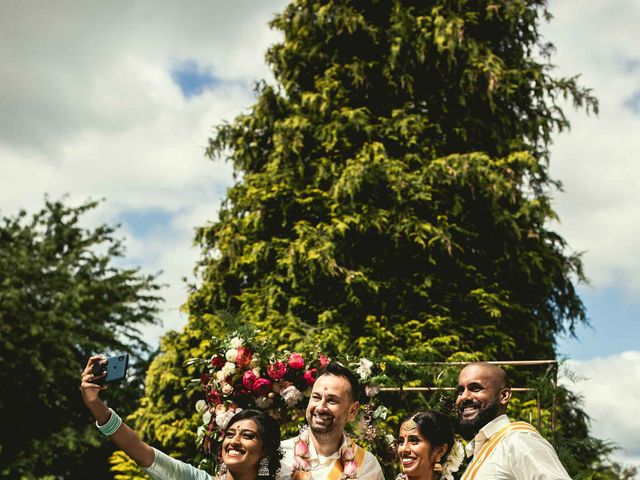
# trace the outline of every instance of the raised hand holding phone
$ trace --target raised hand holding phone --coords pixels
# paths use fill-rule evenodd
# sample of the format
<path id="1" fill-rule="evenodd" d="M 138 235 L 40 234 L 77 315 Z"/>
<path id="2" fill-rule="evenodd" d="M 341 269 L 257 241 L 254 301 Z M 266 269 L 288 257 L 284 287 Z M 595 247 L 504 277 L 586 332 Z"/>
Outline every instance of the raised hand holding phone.
<path id="1" fill-rule="evenodd" d="M 126 378 L 126 376 L 128 365 L 128 354 L 123 354 L 109 357 L 105 360 L 94 362 L 92 366 L 92 373 L 95 379 L 93 383 L 100 385 L 108 383 L 118 382 Z"/>

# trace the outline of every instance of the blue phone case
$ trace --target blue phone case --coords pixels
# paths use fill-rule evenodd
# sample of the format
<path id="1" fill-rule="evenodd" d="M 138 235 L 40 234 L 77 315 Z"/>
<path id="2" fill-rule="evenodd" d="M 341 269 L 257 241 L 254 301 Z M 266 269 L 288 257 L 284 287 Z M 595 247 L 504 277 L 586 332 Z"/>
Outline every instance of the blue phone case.
<path id="1" fill-rule="evenodd" d="M 107 363 L 105 366 L 107 374 L 104 379 L 104 383 L 110 383 L 119 381 L 123 380 L 126 376 L 128 365 L 128 354 L 119 355 L 107 358 Z"/>

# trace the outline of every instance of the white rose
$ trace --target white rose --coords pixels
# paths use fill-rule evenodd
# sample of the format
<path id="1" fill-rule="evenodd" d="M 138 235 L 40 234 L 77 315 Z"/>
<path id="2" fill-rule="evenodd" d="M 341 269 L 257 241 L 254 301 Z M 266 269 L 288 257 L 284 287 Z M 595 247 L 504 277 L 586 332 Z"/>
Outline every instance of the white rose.
<path id="1" fill-rule="evenodd" d="M 260 370 L 259 366 L 252 369 L 252 370 L 255 376 L 258 378 L 262 375 L 259 374 L 261 373 Z"/>
<path id="2" fill-rule="evenodd" d="M 224 395 L 228 395 L 232 393 L 233 391 L 233 387 L 232 385 L 228 383 L 224 383 L 222 387 L 222 392 Z"/>
<path id="3" fill-rule="evenodd" d="M 243 346 L 244 342 L 241 337 L 235 336 L 229 340 L 229 346 L 234 349 L 237 349 Z"/>
<path id="4" fill-rule="evenodd" d="M 224 371 L 223 370 L 219 370 L 215 375 L 217 382 L 220 384 L 224 382 L 226 376 Z"/>
<path id="5" fill-rule="evenodd" d="M 457 472 L 464 457 L 464 450 L 461 443 L 459 441 L 455 441 L 454 444 L 445 461 L 443 467 L 441 474 L 441 477 L 447 480 L 453 480 L 454 478 L 451 472 Z"/>
<path id="6" fill-rule="evenodd" d="M 235 364 L 227 361 L 221 370 L 223 373 L 225 377 L 227 377 L 234 374 L 236 370 L 236 368 Z"/>
<path id="7" fill-rule="evenodd" d="M 287 406 L 292 407 L 296 405 L 299 401 L 303 399 L 303 395 L 295 386 L 291 385 L 281 391 L 280 393 L 284 400 Z"/>
<path id="8" fill-rule="evenodd" d="M 234 348 L 228 349 L 225 355 L 227 361 L 230 362 L 235 362 L 237 359 L 238 354 L 238 350 Z"/>

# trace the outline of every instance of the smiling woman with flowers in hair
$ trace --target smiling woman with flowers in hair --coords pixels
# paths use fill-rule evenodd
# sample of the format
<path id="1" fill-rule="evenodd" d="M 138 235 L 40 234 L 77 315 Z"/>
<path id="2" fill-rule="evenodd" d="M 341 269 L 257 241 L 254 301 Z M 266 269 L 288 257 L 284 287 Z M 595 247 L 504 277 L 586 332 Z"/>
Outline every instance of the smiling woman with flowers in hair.
<path id="1" fill-rule="evenodd" d="M 412 414 L 404 419 L 400 427 L 397 441 L 398 445 L 397 453 L 400 460 L 402 471 L 395 480 L 434 480 L 439 479 L 453 480 L 453 472 L 457 471 L 464 456 L 463 448 L 459 442 L 454 439 L 454 433 L 452 423 L 446 415 L 436 411 L 430 410 Z"/>
<path id="2" fill-rule="evenodd" d="M 219 453 L 222 463 L 217 480 L 273 480 L 280 467 L 280 432 L 278 422 L 267 414 L 256 410 L 240 410 L 231 417 L 225 426 L 224 437 Z M 212 480 L 211 475 L 190 465 L 170 457 L 147 444 L 132 429 L 122 422 L 119 416 L 102 402 L 98 393 L 107 388 L 97 383 L 106 373 L 96 376 L 93 372 L 93 364 L 105 361 L 101 356 L 93 356 L 89 360 L 82 374 L 80 388 L 85 404 L 95 419 L 97 427 L 141 467 L 153 480 Z"/>

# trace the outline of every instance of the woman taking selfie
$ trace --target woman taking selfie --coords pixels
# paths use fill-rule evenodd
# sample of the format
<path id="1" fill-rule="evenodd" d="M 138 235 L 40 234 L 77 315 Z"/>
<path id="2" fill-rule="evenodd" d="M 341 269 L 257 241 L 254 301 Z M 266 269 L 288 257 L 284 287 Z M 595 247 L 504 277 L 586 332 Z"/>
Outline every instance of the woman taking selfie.
<path id="1" fill-rule="evenodd" d="M 221 447 L 220 454 L 223 464 L 218 480 L 273 480 L 280 465 L 280 456 L 279 452 L 280 438 L 279 426 L 276 420 L 257 410 L 241 410 L 229 420 Z M 94 363 L 105 361 L 101 356 L 93 356 L 89 360 L 82 374 L 81 390 L 84 402 L 96 421 L 97 427 L 144 470 L 153 480 L 213 480 L 209 474 L 188 464 L 172 458 L 145 443 L 131 428 L 124 424 L 118 415 L 104 404 L 98 394 L 107 387 L 96 384 L 106 374 L 94 375 L 93 371 Z"/>
<path id="2" fill-rule="evenodd" d="M 454 440 L 452 424 L 448 417 L 438 412 L 431 410 L 410 415 L 403 420 L 399 429 L 397 454 L 399 458 L 402 471 L 395 480 L 435 480 L 440 479 L 453 480 L 453 472 L 457 471 L 463 458 L 462 444 Z"/>

